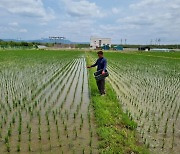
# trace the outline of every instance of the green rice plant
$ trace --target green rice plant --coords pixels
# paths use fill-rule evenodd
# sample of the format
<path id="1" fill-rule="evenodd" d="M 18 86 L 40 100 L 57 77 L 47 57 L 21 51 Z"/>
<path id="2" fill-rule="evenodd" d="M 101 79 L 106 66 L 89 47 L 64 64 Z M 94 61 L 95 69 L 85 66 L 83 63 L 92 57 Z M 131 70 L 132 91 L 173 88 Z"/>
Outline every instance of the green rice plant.
<path id="1" fill-rule="evenodd" d="M 50 142 L 51 139 L 51 135 L 49 130 L 48 132 L 48 139 Z"/>
<path id="2" fill-rule="evenodd" d="M 5 126 L 7 122 L 5 118 L 4 119 L 4 124 Z"/>
<path id="3" fill-rule="evenodd" d="M 31 143 L 29 141 L 28 146 L 28 151 L 31 152 L 32 151 L 31 147 Z"/>
<path id="4" fill-rule="evenodd" d="M 69 120 L 69 116 L 68 113 L 66 117 L 67 121 Z"/>
<path id="5" fill-rule="evenodd" d="M 84 147 L 82 153 L 85 154 L 85 150 Z"/>
<path id="6" fill-rule="evenodd" d="M 22 131 L 22 127 L 21 122 L 18 127 L 18 134 L 21 135 Z"/>
<path id="7" fill-rule="evenodd" d="M 76 129 L 75 134 L 76 139 L 78 137 L 78 133 Z"/>
<path id="8" fill-rule="evenodd" d="M 21 142 L 21 134 L 18 134 L 18 142 Z"/>
<path id="9" fill-rule="evenodd" d="M 58 120 L 56 118 L 55 123 L 57 127 L 58 125 Z"/>
<path id="10" fill-rule="evenodd" d="M 10 127 L 8 130 L 8 136 L 11 137 L 12 133 L 12 131 Z"/>
<path id="11" fill-rule="evenodd" d="M 180 111 L 180 105 L 176 114 L 176 121 L 177 121 Z"/>
<path id="12" fill-rule="evenodd" d="M 21 150 L 20 143 L 18 143 L 17 148 L 17 152 L 20 152 Z"/>
<path id="13" fill-rule="evenodd" d="M 90 150 L 90 154 L 93 154 L 92 147 Z"/>
<path id="14" fill-rule="evenodd" d="M 39 112 L 38 115 L 38 124 L 41 125 L 41 116 Z"/>
<path id="15" fill-rule="evenodd" d="M 93 135 L 93 131 L 90 131 L 90 136 L 92 139 Z"/>
<path id="16" fill-rule="evenodd" d="M 74 121 L 76 118 L 76 113 L 74 113 Z"/>
<path id="17" fill-rule="evenodd" d="M 81 122 L 79 129 L 82 130 L 83 124 Z"/>
<path id="18" fill-rule="evenodd" d="M 91 147 L 92 145 L 92 138 L 90 138 L 89 146 Z"/>
<path id="19" fill-rule="evenodd" d="M 15 124 L 15 116 L 13 115 L 12 119 L 12 123 Z"/>
<path id="20" fill-rule="evenodd" d="M 2 133 L 0 129 L 0 138 L 2 138 Z"/>
<path id="21" fill-rule="evenodd" d="M 56 115 L 54 111 L 53 112 L 53 118 L 55 122 L 56 116 Z"/>
<path id="22" fill-rule="evenodd" d="M 27 122 L 26 128 L 29 129 L 29 122 Z"/>
<path id="23" fill-rule="evenodd" d="M 39 125 L 38 132 L 38 138 L 41 142 L 42 137 L 41 136 L 41 129 Z"/>
<path id="24" fill-rule="evenodd" d="M 67 131 L 67 124 L 65 124 L 64 130 Z"/>
<path id="25" fill-rule="evenodd" d="M 148 142 L 146 145 L 146 146 L 149 150 L 150 145 Z"/>
<path id="26" fill-rule="evenodd" d="M 10 147 L 9 143 L 6 143 L 6 148 L 7 152 L 10 152 Z"/>
<path id="27" fill-rule="evenodd" d="M 165 141 L 164 137 L 163 140 L 161 141 L 163 141 L 162 145 L 162 149 L 164 149 Z"/>
<path id="28" fill-rule="evenodd" d="M 29 136 L 28 140 L 31 141 L 31 134 L 32 130 L 30 125 L 29 128 L 28 132 Z"/>
<path id="29" fill-rule="evenodd" d="M 151 130 L 151 126 L 149 126 L 148 131 L 149 134 Z"/>
<path id="30" fill-rule="evenodd" d="M 83 125 L 84 122 L 83 115 L 81 113 L 81 122 Z"/>
<path id="31" fill-rule="evenodd" d="M 172 131 L 173 129 L 173 137 L 175 133 L 175 123 L 173 123 L 172 129 L 173 127 Z"/>
<path id="32" fill-rule="evenodd" d="M 9 135 L 5 136 L 5 140 L 4 138 L 5 144 L 9 143 L 9 136 L 7 136 Z"/>
<path id="33" fill-rule="evenodd" d="M 91 122 L 91 116 L 89 110 L 88 112 L 88 119 L 89 125 Z"/>
<path id="34" fill-rule="evenodd" d="M 60 132 L 57 128 L 57 138 L 60 139 Z"/>

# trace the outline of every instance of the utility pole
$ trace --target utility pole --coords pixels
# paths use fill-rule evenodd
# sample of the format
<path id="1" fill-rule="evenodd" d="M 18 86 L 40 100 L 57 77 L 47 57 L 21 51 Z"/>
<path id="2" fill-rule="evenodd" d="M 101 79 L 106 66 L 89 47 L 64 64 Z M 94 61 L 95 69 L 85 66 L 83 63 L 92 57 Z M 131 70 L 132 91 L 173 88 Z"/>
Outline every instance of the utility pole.
<path id="1" fill-rule="evenodd" d="M 161 43 L 160 44 L 161 40 L 159 37 L 158 42 L 159 47 Z"/>
<path id="2" fill-rule="evenodd" d="M 150 45 L 153 45 L 153 40 L 151 38 Z"/>

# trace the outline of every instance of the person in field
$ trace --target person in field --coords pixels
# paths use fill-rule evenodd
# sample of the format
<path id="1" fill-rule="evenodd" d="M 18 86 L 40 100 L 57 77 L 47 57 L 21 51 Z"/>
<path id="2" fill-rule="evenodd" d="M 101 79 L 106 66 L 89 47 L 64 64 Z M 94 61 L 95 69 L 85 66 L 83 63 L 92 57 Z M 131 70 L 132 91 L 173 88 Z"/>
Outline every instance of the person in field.
<path id="1" fill-rule="evenodd" d="M 97 54 L 99 58 L 97 59 L 96 63 L 92 65 L 87 67 L 88 68 L 96 67 L 97 65 L 97 71 L 102 70 L 103 70 L 102 73 L 103 74 L 105 74 L 107 66 L 107 60 L 104 58 L 102 50 L 101 52 L 100 50 Z M 101 79 L 103 80 L 97 81 L 97 86 L 101 95 L 105 95 L 105 79 Z"/>

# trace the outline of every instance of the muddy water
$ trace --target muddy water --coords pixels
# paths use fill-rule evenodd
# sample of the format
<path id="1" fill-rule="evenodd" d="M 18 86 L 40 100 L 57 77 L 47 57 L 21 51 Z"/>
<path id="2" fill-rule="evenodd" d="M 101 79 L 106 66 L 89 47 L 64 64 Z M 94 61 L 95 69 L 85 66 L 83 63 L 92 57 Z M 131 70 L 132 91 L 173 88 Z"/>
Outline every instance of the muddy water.
<path id="1" fill-rule="evenodd" d="M 43 64 L 38 70 L 33 68 L 36 75 L 34 82 L 37 84 L 32 85 L 33 74 L 26 77 L 26 81 L 21 80 L 22 84 L 14 82 L 13 83 L 14 77 L 11 76 L 10 81 L 3 85 L 6 89 L 0 91 L 2 104 L 1 105 L 1 115 L 0 120 L 2 127 L 0 130 L 2 137 L 0 137 L 0 153 L 7 153 L 7 145 L 9 145 L 11 153 L 16 153 L 20 146 L 20 153 L 51 153 L 55 154 L 64 153 L 98 153 L 98 147 L 95 122 L 91 109 L 89 96 L 87 74 L 85 57 L 75 58 L 72 62 L 65 62 L 66 66 L 61 63 L 54 64 L 45 70 L 50 73 L 47 78 L 47 72 L 40 73 L 44 66 Z M 8 98 L 11 105 L 8 107 L 4 95 L 6 91 L 9 91 L 9 96 L 13 96 Z M 8 134 L 8 128 L 12 131 L 7 144 L 5 144 L 5 138 Z M 15 89 L 19 88 L 23 88 L 20 93 L 15 93 Z M 13 102 L 12 97 L 17 103 L 17 107 L 13 107 Z M 12 121 L 14 115 L 15 121 L 13 125 Z M 18 136 L 20 127 L 22 132 Z M 64 69 L 68 65 L 68 71 Z M 23 100 L 23 97 L 30 98 Z M 20 74 L 16 74 L 17 78 Z M 20 116 L 22 120 L 20 123 Z M 21 73 L 25 75 L 25 72 Z M 34 92 L 31 92 L 32 88 Z"/>

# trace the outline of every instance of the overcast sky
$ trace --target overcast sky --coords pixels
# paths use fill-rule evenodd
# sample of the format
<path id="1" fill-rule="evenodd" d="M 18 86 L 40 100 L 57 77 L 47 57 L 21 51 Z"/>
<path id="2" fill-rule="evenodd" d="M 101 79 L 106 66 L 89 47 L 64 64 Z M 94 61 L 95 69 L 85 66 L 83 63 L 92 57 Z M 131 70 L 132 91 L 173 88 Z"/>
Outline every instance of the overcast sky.
<path id="1" fill-rule="evenodd" d="M 127 43 L 138 44 L 142 43 L 147 44 L 159 37 L 163 44 L 175 43 L 180 43 L 180 0 L 0 0 L 0 38 L 11 38 L 15 39 L 19 38 L 24 39 L 31 39 L 46 38 L 50 36 L 63 36 L 72 41 L 78 41 L 89 42 L 90 36 L 111 37 L 114 43 L 120 43 L 121 39 L 127 39 Z"/>

